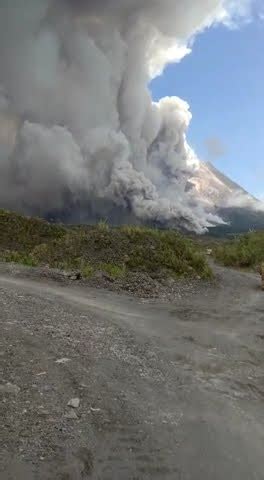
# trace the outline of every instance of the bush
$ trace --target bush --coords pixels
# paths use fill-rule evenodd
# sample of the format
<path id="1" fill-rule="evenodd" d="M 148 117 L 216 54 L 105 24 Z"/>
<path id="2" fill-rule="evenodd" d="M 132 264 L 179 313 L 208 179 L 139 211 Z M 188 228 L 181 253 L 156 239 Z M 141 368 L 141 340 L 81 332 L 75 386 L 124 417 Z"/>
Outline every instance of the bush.
<path id="1" fill-rule="evenodd" d="M 0 253 L 0 261 L 13 263 L 17 263 L 32 267 L 33 267 L 37 266 L 37 262 L 35 260 L 32 255 L 29 255 L 25 254 L 15 251 L 9 251 L 7 250 Z"/>
<path id="2" fill-rule="evenodd" d="M 114 279 L 120 278 L 124 276 L 126 272 L 126 270 L 125 266 L 120 266 L 109 263 L 103 263 L 99 265 L 99 269 L 106 273 L 111 277 Z"/>
<path id="3" fill-rule="evenodd" d="M 109 226 L 107 222 L 107 220 L 100 220 L 98 224 L 97 225 L 98 230 L 102 232 L 108 232 L 110 227 Z"/>
<path id="4" fill-rule="evenodd" d="M 251 232 L 244 235 L 239 236 L 229 242 L 225 243 L 225 244 L 215 248 L 214 253 L 216 260 L 226 266 L 242 267 L 246 268 L 255 267 L 262 262 L 264 262 L 264 232 Z"/>
<path id="5" fill-rule="evenodd" d="M 86 264 L 81 267 L 81 271 L 83 278 L 84 278 L 88 279 L 92 277 L 94 273 L 94 267 L 93 269 L 92 265 Z"/>

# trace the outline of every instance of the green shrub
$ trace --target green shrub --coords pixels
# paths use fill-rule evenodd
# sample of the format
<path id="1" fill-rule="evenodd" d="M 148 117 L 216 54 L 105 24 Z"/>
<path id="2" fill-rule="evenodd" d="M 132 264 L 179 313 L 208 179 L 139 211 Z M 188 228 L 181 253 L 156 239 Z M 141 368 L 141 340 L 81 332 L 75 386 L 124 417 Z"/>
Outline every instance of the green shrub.
<path id="1" fill-rule="evenodd" d="M 34 267 L 38 264 L 34 258 L 29 254 L 30 255 L 25 254 L 15 251 L 7 251 L 9 250 L 0 253 L 0 261 L 13 263 L 17 263 L 32 267 Z"/>
<path id="2" fill-rule="evenodd" d="M 251 232 L 244 235 L 239 236 L 232 240 L 220 246 L 215 248 L 214 253 L 216 260 L 226 266 L 230 266 L 246 268 L 255 267 L 260 263 L 264 261 L 264 232 Z"/>
<path id="3" fill-rule="evenodd" d="M 45 243 L 38 245 L 32 249 L 31 256 L 35 259 L 38 264 L 45 263 L 46 263 L 47 256 L 49 249 L 49 248 L 48 244 Z"/>
<path id="4" fill-rule="evenodd" d="M 125 266 L 121 266 L 109 263 L 103 263 L 99 265 L 99 269 L 106 273 L 111 277 L 114 279 L 120 278 L 124 276 L 126 272 L 126 270 Z"/>
<path id="5" fill-rule="evenodd" d="M 87 264 L 82 266 L 81 271 L 83 278 L 84 278 L 88 279 L 92 277 L 94 273 L 94 269 L 92 265 Z"/>
<path id="6" fill-rule="evenodd" d="M 98 230 L 102 232 L 108 232 L 110 227 L 109 226 L 107 222 L 107 220 L 103 220 L 103 219 L 99 221 L 97 225 Z"/>

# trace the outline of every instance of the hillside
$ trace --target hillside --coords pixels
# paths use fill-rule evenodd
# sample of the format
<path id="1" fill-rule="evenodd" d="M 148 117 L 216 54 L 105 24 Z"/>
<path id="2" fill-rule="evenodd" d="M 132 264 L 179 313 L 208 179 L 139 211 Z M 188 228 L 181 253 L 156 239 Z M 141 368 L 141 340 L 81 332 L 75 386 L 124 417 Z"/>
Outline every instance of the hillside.
<path id="1" fill-rule="evenodd" d="M 217 226 L 217 227 L 209 229 L 209 235 L 214 236 L 224 237 L 229 235 L 245 233 L 252 230 L 260 231 L 264 230 L 264 212 L 252 210 L 251 208 L 230 208 L 223 208 L 218 210 L 219 214 L 227 223 L 226 225 Z"/>
<path id="2" fill-rule="evenodd" d="M 91 226 L 82 226 L 68 227 L 50 224 L 44 220 L 25 217 L 18 214 L 0 210 L 0 261 L 19 263 L 33 267 L 38 266 L 43 266 L 68 273 L 77 272 L 79 277 L 99 283 L 101 278 L 103 284 L 118 282 L 120 289 L 135 290 L 140 289 L 144 285 L 151 291 L 151 285 L 157 289 L 162 283 L 165 290 L 168 280 L 172 287 L 177 278 L 192 279 L 206 279 L 211 278 L 212 274 L 204 256 L 192 240 L 174 231 L 169 231 L 131 226 L 125 226 L 117 228 L 111 228 L 104 222 Z"/>

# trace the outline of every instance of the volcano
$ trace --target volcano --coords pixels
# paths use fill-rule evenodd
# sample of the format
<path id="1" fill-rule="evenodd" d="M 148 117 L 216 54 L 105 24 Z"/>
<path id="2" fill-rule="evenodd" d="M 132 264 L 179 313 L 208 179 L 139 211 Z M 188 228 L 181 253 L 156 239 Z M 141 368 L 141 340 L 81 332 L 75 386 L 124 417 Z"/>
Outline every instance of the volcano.
<path id="1" fill-rule="evenodd" d="M 217 226 L 209 231 L 214 235 L 222 235 L 246 232 L 250 230 L 264 230 L 264 204 L 258 199 L 248 192 L 242 187 L 219 170 L 211 162 L 200 162 L 199 167 L 190 181 L 197 194 L 204 204 L 207 209 L 214 212 L 223 218 L 226 224 Z"/>

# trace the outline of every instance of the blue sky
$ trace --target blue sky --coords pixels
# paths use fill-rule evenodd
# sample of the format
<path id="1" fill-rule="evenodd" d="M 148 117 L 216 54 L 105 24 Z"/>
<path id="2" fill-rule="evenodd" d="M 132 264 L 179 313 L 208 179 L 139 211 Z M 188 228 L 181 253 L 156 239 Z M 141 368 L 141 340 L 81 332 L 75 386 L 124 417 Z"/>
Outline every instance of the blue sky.
<path id="1" fill-rule="evenodd" d="M 211 28 L 197 37 L 193 46 L 193 51 L 178 64 L 168 66 L 163 75 L 157 78 L 151 83 L 152 96 L 156 100 L 164 96 L 178 96 L 186 100 L 190 105 L 193 117 L 188 136 L 188 140 L 200 158 L 206 160 L 213 160 L 214 165 L 230 176 L 255 195 L 264 197 L 264 22 L 256 20 L 238 29 L 231 30 L 221 26 Z M 217 138 L 224 148 L 224 154 L 218 158 L 209 158 L 206 144 L 207 138 Z"/>

